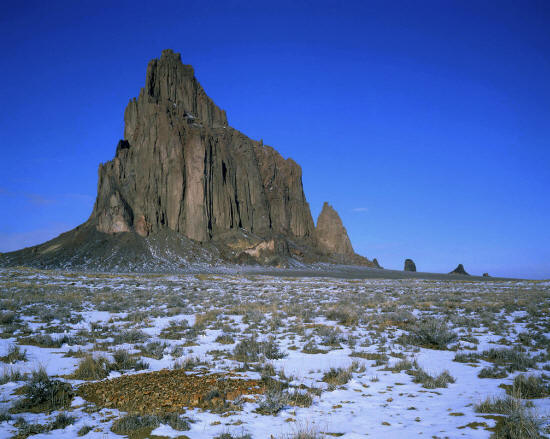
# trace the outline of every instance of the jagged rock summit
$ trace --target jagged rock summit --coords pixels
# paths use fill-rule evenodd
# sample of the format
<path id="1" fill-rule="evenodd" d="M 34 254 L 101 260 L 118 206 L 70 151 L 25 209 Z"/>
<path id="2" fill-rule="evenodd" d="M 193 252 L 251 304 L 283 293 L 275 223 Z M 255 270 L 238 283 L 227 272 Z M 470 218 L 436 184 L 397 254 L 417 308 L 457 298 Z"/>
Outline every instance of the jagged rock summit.
<path id="1" fill-rule="evenodd" d="M 464 275 L 468 275 L 470 274 L 466 272 L 463 266 L 463 264 L 458 264 L 458 266 L 451 272 L 448 274 L 457 274 Z"/>
<path id="2" fill-rule="evenodd" d="M 148 62 L 145 84 L 138 97 L 129 101 L 124 114 L 124 138 L 118 142 L 114 159 L 100 165 L 97 196 L 91 216 L 86 223 L 44 244 L 2 256 L 2 263 L 32 265 L 44 267 L 85 267 L 90 269 L 153 270 L 184 267 L 192 263 L 216 264 L 224 261 L 284 265 L 297 261 L 304 263 L 321 262 L 373 265 L 371 261 L 354 253 L 350 240 L 337 213 L 326 202 L 316 228 L 303 190 L 301 167 L 291 159 L 285 159 L 274 149 L 250 138 L 229 126 L 226 113 L 209 98 L 195 77 L 193 68 L 182 63 L 180 54 L 165 49 L 160 58 Z"/>

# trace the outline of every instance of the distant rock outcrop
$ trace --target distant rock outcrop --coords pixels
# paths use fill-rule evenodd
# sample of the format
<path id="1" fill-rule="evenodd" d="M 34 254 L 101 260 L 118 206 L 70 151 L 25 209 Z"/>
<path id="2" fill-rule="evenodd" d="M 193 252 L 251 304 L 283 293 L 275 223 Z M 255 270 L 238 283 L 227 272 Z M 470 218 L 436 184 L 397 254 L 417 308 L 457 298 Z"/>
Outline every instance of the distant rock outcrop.
<path id="1" fill-rule="evenodd" d="M 315 230 L 318 246 L 323 253 L 337 258 L 340 263 L 347 264 L 351 264 L 366 265 L 375 267 L 374 263 L 359 255 L 354 252 L 350 239 L 340 217 L 334 208 L 326 201 L 318 218 Z"/>
<path id="2" fill-rule="evenodd" d="M 331 205 L 325 202 L 317 221 L 316 230 L 319 246 L 328 253 L 332 253 L 344 255 L 350 255 L 355 254 L 346 230 L 338 214 Z"/>
<path id="3" fill-rule="evenodd" d="M 377 259 L 378 258 L 374 258 L 372 261 L 373 266 L 376 268 L 382 269 L 383 268 L 379 263 Z"/>
<path id="4" fill-rule="evenodd" d="M 178 266 L 185 266 L 191 260 L 285 265 L 292 261 L 345 263 L 371 265 L 369 260 L 355 254 L 346 231 L 337 213 L 326 203 L 316 228 L 302 187 L 302 168 L 291 159 L 284 159 L 275 149 L 253 140 L 228 125 L 226 113 L 209 98 L 195 77 L 193 67 L 182 63 L 179 54 L 165 49 L 159 59 L 152 60 L 147 67 L 145 84 L 138 97 L 130 100 L 124 114 L 124 139 L 118 142 L 114 159 L 100 165 L 97 197 L 91 216 L 85 224 L 49 242 L 27 251 L 8 254 L 3 261 L 49 267 L 79 265 L 86 258 L 83 249 L 72 246 L 85 243 L 90 258 L 108 257 L 112 263 L 112 254 L 144 262 L 143 249 L 165 261 L 178 253 Z M 163 254 L 164 248 L 153 247 L 172 236 L 170 254 Z M 129 264 L 121 260 L 121 269 Z"/>
<path id="5" fill-rule="evenodd" d="M 413 260 L 411 259 L 406 259 L 404 263 L 404 271 L 415 272 L 416 272 L 416 266 Z"/>
<path id="6" fill-rule="evenodd" d="M 465 270 L 462 264 L 459 264 L 453 271 L 448 274 L 452 274 L 467 275 L 469 275 Z"/>
<path id="7" fill-rule="evenodd" d="M 489 277 L 491 276 L 487 273 L 483 273 L 483 277 Z"/>

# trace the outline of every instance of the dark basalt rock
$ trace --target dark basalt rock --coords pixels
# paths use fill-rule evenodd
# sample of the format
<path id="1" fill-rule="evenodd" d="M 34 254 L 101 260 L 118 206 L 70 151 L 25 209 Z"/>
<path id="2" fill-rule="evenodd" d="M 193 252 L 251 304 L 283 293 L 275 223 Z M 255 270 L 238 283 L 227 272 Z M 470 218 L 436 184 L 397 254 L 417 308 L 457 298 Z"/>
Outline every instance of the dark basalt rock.
<path id="1" fill-rule="evenodd" d="M 404 263 L 404 271 L 415 272 L 416 272 L 416 266 L 413 260 L 411 259 L 406 259 Z"/>
<path id="2" fill-rule="evenodd" d="M 171 256 L 177 255 L 177 266 L 184 266 L 192 261 L 211 263 L 222 261 L 284 265 L 293 260 L 306 263 L 321 262 L 372 265 L 372 261 L 355 254 L 346 231 L 337 213 L 326 203 L 315 227 L 302 184 L 302 169 L 291 159 L 285 159 L 273 148 L 251 139 L 228 125 L 226 113 L 209 98 L 195 77 L 193 67 L 182 63 L 180 55 L 165 49 L 159 59 L 152 60 L 147 67 L 145 84 L 138 97 L 130 100 L 124 114 L 124 139 L 118 142 L 114 159 L 100 165 L 97 196 L 91 216 L 85 224 L 29 251 L 15 252 L 2 256 L 2 264 L 30 264 L 45 267 L 94 266 L 98 259 L 107 258 L 113 264 L 112 254 L 122 258 L 114 265 L 120 269 L 139 270 L 138 265 L 145 263 L 149 254 L 171 263 Z M 89 254 L 88 263 L 82 249 L 73 247 L 78 243 L 85 244 Z M 165 254 L 161 243 L 166 241 L 170 235 L 170 252 Z"/>
<path id="3" fill-rule="evenodd" d="M 456 274 L 465 275 L 469 275 L 465 270 L 462 264 L 459 264 L 453 271 L 448 274 Z"/>

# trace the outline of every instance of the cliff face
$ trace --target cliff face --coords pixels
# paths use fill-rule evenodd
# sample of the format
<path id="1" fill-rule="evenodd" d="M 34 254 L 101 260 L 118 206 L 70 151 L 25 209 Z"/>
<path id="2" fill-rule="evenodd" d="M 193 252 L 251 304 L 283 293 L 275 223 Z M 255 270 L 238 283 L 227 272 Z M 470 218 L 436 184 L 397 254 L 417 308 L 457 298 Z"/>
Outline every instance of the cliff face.
<path id="1" fill-rule="evenodd" d="M 225 112 L 216 106 L 206 94 L 194 76 L 192 66 L 182 65 L 179 54 L 168 50 L 163 52 L 161 58 L 150 62 L 147 71 L 146 83 L 138 98 L 130 101 L 125 112 L 125 140 L 119 142 L 114 160 L 100 166 L 99 173 L 98 194 L 92 217 L 97 223 L 98 230 L 107 233 L 134 231 L 144 237 L 166 227 L 196 241 L 204 242 L 230 231 L 241 230 L 265 239 L 275 235 L 282 235 L 314 241 L 314 225 L 302 186 L 301 169 L 292 159 L 285 160 L 274 149 L 252 140 L 228 126 Z"/>

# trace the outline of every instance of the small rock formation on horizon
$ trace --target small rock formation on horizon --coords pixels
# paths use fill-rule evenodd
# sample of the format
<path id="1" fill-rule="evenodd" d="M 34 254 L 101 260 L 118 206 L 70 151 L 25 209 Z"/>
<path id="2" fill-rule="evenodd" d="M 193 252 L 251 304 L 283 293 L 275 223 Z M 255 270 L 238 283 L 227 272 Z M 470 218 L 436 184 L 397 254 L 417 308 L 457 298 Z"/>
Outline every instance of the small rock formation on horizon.
<path id="1" fill-rule="evenodd" d="M 404 266 L 404 271 L 415 272 L 416 272 L 416 266 L 413 260 L 411 259 L 405 259 Z"/>
<path id="2" fill-rule="evenodd" d="M 462 264 L 458 264 L 458 266 L 451 272 L 449 274 L 469 275 L 465 270 Z"/>
<path id="3" fill-rule="evenodd" d="M 297 261 L 302 263 L 325 262 L 374 266 L 370 260 L 355 254 L 346 231 L 337 213 L 326 202 L 316 228 L 302 186 L 302 169 L 291 159 L 285 159 L 273 148 L 251 139 L 229 126 L 225 112 L 210 99 L 195 77 L 193 67 L 182 63 L 180 54 L 164 49 L 160 58 L 149 62 L 144 86 L 137 97 L 130 100 L 124 113 L 124 138 L 118 142 L 114 159 L 100 165 L 97 196 L 91 216 L 86 223 L 46 243 L 2 256 L 3 263 L 58 267 L 93 266 L 95 260 L 107 258 L 116 269 L 138 270 L 142 265 L 183 267 L 193 262 L 215 264 L 221 261 L 283 265 Z"/>
<path id="4" fill-rule="evenodd" d="M 489 277 L 491 276 L 487 273 L 483 273 L 483 275 L 481 276 L 485 277 Z"/>

